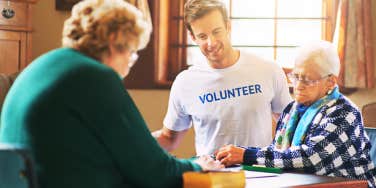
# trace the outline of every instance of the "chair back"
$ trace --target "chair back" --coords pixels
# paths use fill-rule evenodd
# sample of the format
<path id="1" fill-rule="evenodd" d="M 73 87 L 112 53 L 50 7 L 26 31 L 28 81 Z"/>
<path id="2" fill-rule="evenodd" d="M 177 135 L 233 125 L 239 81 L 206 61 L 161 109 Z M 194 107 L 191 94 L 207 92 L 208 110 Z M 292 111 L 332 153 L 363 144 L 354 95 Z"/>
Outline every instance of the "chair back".
<path id="1" fill-rule="evenodd" d="M 10 75 L 2 73 L 0 73 L 0 113 L 1 111 L 3 102 L 4 102 L 6 95 L 8 92 L 11 86 L 16 78 L 18 74 L 18 72 Z"/>
<path id="2" fill-rule="evenodd" d="M 372 127 L 376 128 L 376 102 L 372 102 L 374 103 L 370 103 L 364 106 L 363 105 L 362 111 L 362 115 L 365 128 L 366 127 Z"/>
<path id="3" fill-rule="evenodd" d="M 365 126 L 365 130 L 368 136 L 371 143 L 371 148 L 370 153 L 371 159 L 376 166 L 376 128 L 366 127 Z"/>
<path id="4" fill-rule="evenodd" d="M 25 149 L 17 148 L 13 146 L 8 145 L 0 144 L 0 187 L 9 188 L 37 188 L 37 184 L 32 161 L 28 151 Z"/>

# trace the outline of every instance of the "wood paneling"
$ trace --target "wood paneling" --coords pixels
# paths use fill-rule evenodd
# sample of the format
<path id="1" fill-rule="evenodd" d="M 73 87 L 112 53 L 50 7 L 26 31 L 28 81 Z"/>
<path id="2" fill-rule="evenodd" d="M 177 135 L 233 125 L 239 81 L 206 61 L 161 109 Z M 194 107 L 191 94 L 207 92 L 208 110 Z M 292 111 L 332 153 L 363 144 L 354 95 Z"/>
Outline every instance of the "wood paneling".
<path id="1" fill-rule="evenodd" d="M 5 8 L 9 8 L 13 9 L 15 13 L 13 18 L 8 19 L 2 16 L 0 16 L 0 24 L 2 27 L 7 26 L 15 26 L 21 28 L 28 29 L 27 10 L 27 4 L 20 2 L 10 2 L 9 7 L 7 1 L 0 1 L 0 10 L 2 10 Z"/>
<path id="2" fill-rule="evenodd" d="M 31 22 L 31 4 L 37 1 L 20 0 L 7 2 L 9 1 L 0 0 L 0 9 L 2 10 L 7 8 L 12 9 L 15 13 L 14 17 L 6 18 L 1 15 L 0 22 L 0 73 L 12 74 L 12 73 L 20 71 L 27 66 L 27 65 L 31 60 L 31 29 L 32 31 Z"/>
<path id="3" fill-rule="evenodd" d="M 19 71 L 21 67 L 26 60 L 25 53 L 26 47 L 26 43 L 25 39 L 26 37 L 26 33 L 22 32 L 8 31 L 1 31 L 0 29 L 0 54 L 1 52 L 0 61 L 0 73 L 12 74 L 13 73 Z"/>

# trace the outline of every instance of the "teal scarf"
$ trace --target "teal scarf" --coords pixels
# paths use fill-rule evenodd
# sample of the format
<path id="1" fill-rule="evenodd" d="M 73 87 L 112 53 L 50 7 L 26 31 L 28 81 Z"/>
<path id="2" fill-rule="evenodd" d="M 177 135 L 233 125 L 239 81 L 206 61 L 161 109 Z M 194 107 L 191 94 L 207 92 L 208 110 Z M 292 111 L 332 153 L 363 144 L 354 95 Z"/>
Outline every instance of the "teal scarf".
<path id="1" fill-rule="evenodd" d="M 299 146 L 304 140 L 307 131 L 313 119 L 322 107 L 330 101 L 339 98 L 341 94 L 339 92 L 337 86 L 329 94 L 315 102 L 310 106 L 306 108 L 300 106 L 295 101 L 295 103 L 290 112 L 291 112 L 289 118 L 286 123 L 284 123 L 281 129 L 280 134 L 277 135 L 276 140 L 276 147 L 280 149 L 286 149 L 292 146 Z M 303 110 L 303 114 L 300 119 L 299 113 L 302 113 Z"/>

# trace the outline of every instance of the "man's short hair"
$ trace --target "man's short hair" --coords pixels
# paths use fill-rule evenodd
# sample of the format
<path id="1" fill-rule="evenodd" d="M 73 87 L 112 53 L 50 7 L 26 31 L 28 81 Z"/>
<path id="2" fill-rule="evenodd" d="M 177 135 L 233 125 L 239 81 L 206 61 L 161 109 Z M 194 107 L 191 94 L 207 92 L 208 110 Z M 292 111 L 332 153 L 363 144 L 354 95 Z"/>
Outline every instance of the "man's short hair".
<path id="1" fill-rule="evenodd" d="M 212 11 L 217 10 L 222 14 L 223 20 L 225 24 L 228 20 L 229 20 L 227 12 L 226 7 L 222 1 L 218 0 L 189 0 L 185 3 L 184 8 L 184 23 L 187 28 L 192 35 L 194 34 L 190 24 L 194 21 L 202 17 Z"/>

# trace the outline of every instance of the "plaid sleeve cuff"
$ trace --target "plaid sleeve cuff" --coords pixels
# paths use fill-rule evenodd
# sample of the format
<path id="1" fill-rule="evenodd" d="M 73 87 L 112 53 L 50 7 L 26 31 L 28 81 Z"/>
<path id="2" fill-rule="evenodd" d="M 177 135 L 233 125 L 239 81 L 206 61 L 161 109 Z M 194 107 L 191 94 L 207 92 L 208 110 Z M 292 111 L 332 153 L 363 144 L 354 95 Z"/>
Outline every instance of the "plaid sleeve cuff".
<path id="1" fill-rule="evenodd" d="M 256 156 L 257 152 L 261 149 L 260 148 L 252 147 L 244 147 L 242 148 L 246 149 L 243 157 L 243 164 L 250 165 L 256 164 L 257 162 L 257 154 Z"/>

